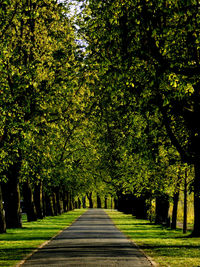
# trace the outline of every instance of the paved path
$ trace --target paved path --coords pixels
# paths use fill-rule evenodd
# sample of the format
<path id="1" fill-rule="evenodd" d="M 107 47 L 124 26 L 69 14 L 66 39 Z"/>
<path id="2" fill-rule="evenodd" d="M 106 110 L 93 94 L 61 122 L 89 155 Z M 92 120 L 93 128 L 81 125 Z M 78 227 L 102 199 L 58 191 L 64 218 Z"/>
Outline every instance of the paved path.
<path id="1" fill-rule="evenodd" d="M 59 266 L 91 266 L 105 266 L 109 267 L 114 266 L 121 266 L 126 267 L 130 266 L 137 267 L 147 267 L 151 266 L 150 262 L 147 259 L 119 230 L 118 231 L 106 213 L 100 209 L 90 209 L 85 213 L 75 222 L 45 246 L 37 252 L 23 264 L 23 267 L 33 266 L 37 267 L 52 266 L 56 267 Z"/>

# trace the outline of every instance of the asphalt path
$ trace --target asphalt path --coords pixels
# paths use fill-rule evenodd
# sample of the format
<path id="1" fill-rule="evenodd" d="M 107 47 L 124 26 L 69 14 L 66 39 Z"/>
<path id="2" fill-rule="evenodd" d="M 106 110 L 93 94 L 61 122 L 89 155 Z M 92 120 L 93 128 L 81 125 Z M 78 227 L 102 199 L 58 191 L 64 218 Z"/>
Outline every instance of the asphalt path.
<path id="1" fill-rule="evenodd" d="M 53 267 L 62 266 L 96 266 L 94 267 L 103 266 L 121 266 L 126 267 L 130 266 L 139 267 L 148 267 L 153 265 L 150 262 L 139 249 L 116 228 L 107 214 L 101 209 L 89 209 L 72 224 L 72 225 L 57 236 L 45 246 L 32 255 L 22 266 L 25 267 L 32 266 L 36 267 L 55 266 Z"/>

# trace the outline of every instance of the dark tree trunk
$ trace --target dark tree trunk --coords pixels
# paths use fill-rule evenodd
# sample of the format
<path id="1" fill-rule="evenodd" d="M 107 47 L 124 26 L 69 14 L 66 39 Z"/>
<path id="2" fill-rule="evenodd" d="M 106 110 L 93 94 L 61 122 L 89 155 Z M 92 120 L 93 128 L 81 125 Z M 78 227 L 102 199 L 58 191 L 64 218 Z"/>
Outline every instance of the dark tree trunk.
<path id="1" fill-rule="evenodd" d="M 46 193 L 45 196 L 46 211 L 46 216 L 54 216 L 54 212 L 53 201 L 52 196 L 51 196 Z"/>
<path id="2" fill-rule="evenodd" d="M 150 202 L 148 201 L 147 200 L 145 196 L 142 197 L 142 196 L 138 198 L 133 196 L 132 204 L 133 208 L 133 215 L 137 216 L 136 217 L 136 218 L 143 219 L 147 219 L 148 215 L 148 211 L 150 208 Z"/>
<path id="3" fill-rule="evenodd" d="M 89 202 L 89 208 L 93 208 L 93 203 L 92 196 L 92 192 L 88 193 L 87 195 Z"/>
<path id="4" fill-rule="evenodd" d="M 157 196 L 156 199 L 156 214 L 155 223 L 158 224 L 164 224 L 169 225 L 169 219 L 168 215 L 169 209 L 169 199 L 168 195 L 164 194 L 163 195 Z"/>
<path id="5" fill-rule="evenodd" d="M 97 208 L 101 208 L 101 199 L 98 193 L 97 195 Z"/>
<path id="6" fill-rule="evenodd" d="M 67 193 L 64 189 L 62 196 L 63 202 L 63 212 L 67 212 Z"/>
<path id="7" fill-rule="evenodd" d="M 5 213 L 3 205 L 3 199 L 1 185 L 0 183 L 0 233 L 5 233 L 6 231 L 6 224 L 5 217 Z"/>
<path id="8" fill-rule="evenodd" d="M 86 206 L 86 197 L 85 196 L 83 197 L 82 198 L 83 207 L 85 210 Z"/>
<path id="9" fill-rule="evenodd" d="M 108 208 L 107 201 L 108 203 L 108 199 L 105 195 L 104 208 L 107 209 Z"/>
<path id="10" fill-rule="evenodd" d="M 186 233 L 187 231 L 187 168 L 185 171 L 184 187 L 184 209 L 183 224 L 183 233 Z"/>
<path id="11" fill-rule="evenodd" d="M 56 197 L 56 195 L 53 191 L 52 195 L 53 205 L 54 212 L 54 216 L 57 216 L 58 214 L 57 202 Z"/>
<path id="12" fill-rule="evenodd" d="M 199 163 L 195 163 L 194 166 L 195 171 L 194 186 L 194 226 L 192 234 L 193 236 L 200 237 L 200 165 Z"/>
<path id="13" fill-rule="evenodd" d="M 70 211 L 70 194 L 68 190 L 66 193 L 66 199 L 67 203 L 66 207 L 67 211 Z"/>
<path id="14" fill-rule="evenodd" d="M 114 200 L 114 209 L 118 209 L 119 205 L 119 199 L 115 197 Z M 112 199 L 111 200 L 111 206 L 113 206 Z"/>
<path id="15" fill-rule="evenodd" d="M 16 163 L 15 163 L 9 167 L 7 174 L 8 179 L 7 183 L 2 185 L 3 196 L 5 212 L 6 224 L 7 228 L 20 228 L 22 227 L 21 216 L 20 199 L 19 178 L 19 174 L 21 166 L 21 161 L 20 161 Z"/>
<path id="16" fill-rule="evenodd" d="M 180 185 L 181 181 L 180 166 L 179 168 L 179 172 L 177 182 L 175 189 L 174 195 L 173 198 L 173 205 L 172 218 L 171 229 L 176 229 L 177 225 L 177 220 L 178 204 L 179 199 Z"/>
<path id="17" fill-rule="evenodd" d="M 79 197 L 78 200 L 78 209 L 81 209 L 81 201 Z"/>
<path id="18" fill-rule="evenodd" d="M 55 192 L 56 197 L 57 211 L 58 214 L 62 214 L 63 212 L 63 202 L 61 200 L 60 196 L 60 192 L 59 188 L 56 188 L 56 194 Z"/>
<path id="19" fill-rule="evenodd" d="M 23 183 L 23 196 L 25 209 L 27 216 L 27 220 L 30 221 L 35 221 L 37 220 L 36 209 L 34 204 L 32 188 L 31 184 L 29 180 L 29 178 L 27 181 Z"/>
<path id="20" fill-rule="evenodd" d="M 71 192 L 69 192 L 69 209 L 70 211 L 74 209 L 74 200 Z"/>
<path id="21" fill-rule="evenodd" d="M 35 184 L 34 193 L 34 201 L 36 209 L 37 218 L 40 219 L 42 219 L 44 216 L 43 198 L 42 184 L 41 180 L 36 186 Z"/>
<path id="22" fill-rule="evenodd" d="M 172 218 L 171 229 L 176 229 L 177 225 L 177 216 L 178 206 L 179 196 L 179 192 L 178 190 L 175 194 L 174 192 L 173 201 L 173 205 Z"/>

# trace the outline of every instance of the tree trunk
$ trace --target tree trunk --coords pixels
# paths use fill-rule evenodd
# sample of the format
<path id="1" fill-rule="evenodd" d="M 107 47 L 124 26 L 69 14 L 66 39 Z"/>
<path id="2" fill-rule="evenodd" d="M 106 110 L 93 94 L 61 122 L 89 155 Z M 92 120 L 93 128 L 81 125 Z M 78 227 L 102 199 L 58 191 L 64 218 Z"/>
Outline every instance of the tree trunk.
<path id="1" fill-rule="evenodd" d="M 107 209 L 108 208 L 108 204 L 107 206 L 108 199 L 106 195 L 105 197 L 104 208 Z"/>
<path id="2" fill-rule="evenodd" d="M 78 209 L 81 209 L 81 201 L 79 197 L 78 198 Z"/>
<path id="3" fill-rule="evenodd" d="M 57 202 L 56 197 L 56 195 L 53 191 L 52 195 L 53 205 L 54 212 L 54 216 L 57 216 L 58 214 Z"/>
<path id="4" fill-rule="evenodd" d="M 34 194 L 34 202 L 35 204 L 37 217 L 38 219 L 42 219 L 44 216 L 43 198 L 42 186 L 42 183 L 40 180 L 39 184 L 35 185 Z"/>
<path id="5" fill-rule="evenodd" d="M 92 192 L 88 193 L 87 195 L 89 202 L 89 208 L 93 208 L 93 203 L 92 196 Z"/>
<path id="6" fill-rule="evenodd" d="M 46 216 L 54 216 L 54 212 L 53 201 L 52 196 L 51 196 L 46 193 L 45 196 L 46 210 Z"/>
<path id="7" fill-rule="evenodd" d="M 158 224 L 164 224 L 168 225 L 169 224 L 168 220 L 169 220 L 168 214 L 169 208 L 169 196 L 166 194 L 162 194 L 164 195 L 157 196 L 156 199 L 156 214 L 155 223 Z"/>
<path id="8" fill-rule="evenodd" d="M 171 229 L 176 229 L 177 225 L 177 218 L 178 206 L 179 196 L 180 190 L 181 176 L 181 172 L 180 174 L 181 167 L 179 166 L 178 176 L 177 181 L 175 188 L 175 190 L 173 198 L 173 205 L 172 218 Z"/>
<path id="9" fill-rule="evenodd" d="M 114 200 L 114 209 L 118 209 L 119 205 L 119 199 L 115 197 Z M 111 205 L 113 208 L 112 198 L 111 200 Z"/>
<path id="10" fill-rule="evenodd" d="M 101 199 L 98 193 L 97 194 L 97 208 L 101 208 Z"/>
<path id="11" fill-rule="evenodd" d="M 5 233 L 6 231 L 6 224 L 5 217 L 5 213 L 3 205 L 3 199 L 1 185 L 0 183 L 0 233 Z"/>
<path id="12" fill-rule="evenodd" d="M 3 196 L 5 212 L 6 224 L 7 228 L 20 228 L 22 227 L 21 216 L 20 199 L 19 178 L 19 174 L 21 166 L 21 162 L 19 159 L 19 161 L 11 165 L 8 170 L 7 175 L 8 180 L 7 183 L 2 185 Z"/>
<path id="13" fill-rule="evenodd" d="M 61 200 L 60 196 L 60 192 L 59 188 L 56 188 L 55 196 L 56 196 L 57 211 L 58 214 L 62 214 L 63 212 L 63 202 Z"/>
<path id="14" fill-rule="evenodd" d="M 184 209 L 183 224 L 183 233 L 186 233 L 187 231 L 187 168 L 185 171 L 184 187 Z"/>
<path id="15" fill-rule="evenodd" d="M 196 237 L 200 237 L 200 167 L 199 163 L 195 163 L 194 166 L 195 171 L 194 186 L 194 226 L 193 230 L 192 235 Z"/>
<path id="16" fill-rule="evenodd" d="M 37 219 L 36 210 L 33 199 L 33 194 L 31 185 L 29 179 L 27 181 L 23 183 L 23 187 L 22 187 L 24 202 L 25 210 L 27 215 L 27 219 L 29 222 L 32 221 L 36 221 Z"/>
<path id="17" fill-rule="evenodd" d="M 67 204 L 67 193 L 64 189 L 62 197 L 63 201 L 63 212 L 67 212 L 68 211 L 67 207 L 68 209 Z"/>
<path id="18" fill-rule="evenodd" d="M 85 196 L 83 197 L 82 198 L 83 207 L 85 210 L 86 206 L 86 197 Z"/>
<path id="19" fill-rule="evenodd" d="M 179 191 L 178 191 L 174 194 L 173 199 L 173 205 L 172 218 L 171 229 L 176 229 L 177 225 L 177 215 L 178 207 L 179 195 Z"/>

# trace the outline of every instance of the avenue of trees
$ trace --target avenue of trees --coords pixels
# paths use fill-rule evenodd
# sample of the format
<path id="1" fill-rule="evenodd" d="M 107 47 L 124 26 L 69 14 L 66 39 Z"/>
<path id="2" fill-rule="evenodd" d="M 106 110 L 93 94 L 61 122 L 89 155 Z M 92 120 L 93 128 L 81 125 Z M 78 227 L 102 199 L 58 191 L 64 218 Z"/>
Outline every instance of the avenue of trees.
<path id="1" fill-rule="evenodd" d="M 118 209 L 135 215 L 139 218 L 148 218 L 157 223 L 169 223 L 168 213 L 169 202 L 173 202 L 173 209 L 171 227 L 176 229 L 177 208 L 180 191 L 184 189 L 184 231 L 187 225 L 187 190 L 194 194 L 194 223 L 193 236 L 200 236 L 200 68 L 200 11 L 199 2 L 195 0 L 158 0 L 137 0 L 77 1 L 77 12 L 70 12 L 71 1 L 41 0 L 0 0 L 0 134 L 0 183 L 0 232 L 5 232 L 7 228 L 22 227 L 20 202 L 23 201 L 29 222 L 50 215 L 56 215 L 76 207 L 84 206 L 87 195 L 90 207 L 94 206 L 92 194 L 97 196 L 97 207 L 101 207 L 103 198 L 105 202 L 103 206 L 107 207 L 107 197 L 112 196 Z M 155 200 L 155 210 L 152 204 Z"/>

